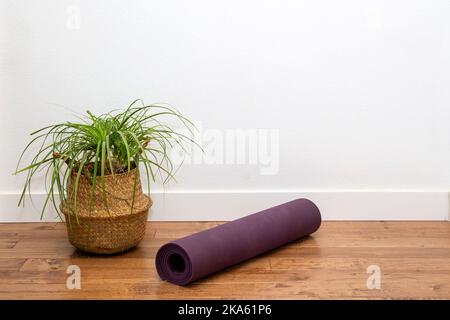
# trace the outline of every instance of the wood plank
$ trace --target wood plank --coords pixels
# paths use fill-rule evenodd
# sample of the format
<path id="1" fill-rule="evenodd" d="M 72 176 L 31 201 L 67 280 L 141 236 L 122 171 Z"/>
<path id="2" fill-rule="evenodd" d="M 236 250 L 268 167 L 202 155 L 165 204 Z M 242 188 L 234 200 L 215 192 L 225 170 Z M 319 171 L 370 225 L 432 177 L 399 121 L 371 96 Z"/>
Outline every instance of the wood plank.
<path id="1" fill-rule="evenodd" d="M 394 298 L 417 299 L 450 299 L 450 222 L 363 222 L 357 221 L 327 222 L 313 235 L 292 243 L 198 281 L 186 287 L 178 287 L 160 280 L 154 266 L 155 255 L 159 247 L 168 241 L 216 226 L 222 222 L 152 222 L 148 224 L 146 237 L 137 248 L 122 255 L 107 257 L 89 255 L 73 248 L 68 241 L 64 223 L 52 223 L 0 224 L 0 299 L 106 298 L 117 299 L 131 298 L 136 299 L 221 299 L 226 298 L 239 299 L 390 299 Z M 68 290 L 65 284 L 67 277 L 66 268 L 73 264 L 80 266 L 82 274 L 82 290 Z M 367 267 L 373 264 L 380 266 L 382 275 L 382 287 L 379 291 L 367 289 Z"/>

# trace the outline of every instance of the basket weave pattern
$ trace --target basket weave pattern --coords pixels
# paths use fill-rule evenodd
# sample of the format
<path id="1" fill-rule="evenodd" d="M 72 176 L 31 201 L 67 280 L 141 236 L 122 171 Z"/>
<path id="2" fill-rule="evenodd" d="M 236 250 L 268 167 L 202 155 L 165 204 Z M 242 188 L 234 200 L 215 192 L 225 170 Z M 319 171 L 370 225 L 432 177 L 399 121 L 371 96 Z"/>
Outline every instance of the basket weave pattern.
<path id="1" fill-rule="evenodd" d="M 74 189 L 76 173 L 72 175 L 69 190 L 69 199 L 61 203 L 61 210 L 65 217 L 68 233 L 69 241 L 77 248 L 84 251 L 100 254 L 112 254 L 122 252 L 136 246 L 144 237 L 149 208 L 152 204 L 152 200 L 142 192 L 142 188 L 138 170 L 134 169 L 125 173 L 105 176 L 104 182 L 100 177 L 97 178 L 96 186 L 91 202 L 91 195 L 93 191 L 92 178 L 80 175 L 75 208 L 75 194 Z M 133 200 L 133 186 L 136 186 L 134 194 L 134 204 Z"/>

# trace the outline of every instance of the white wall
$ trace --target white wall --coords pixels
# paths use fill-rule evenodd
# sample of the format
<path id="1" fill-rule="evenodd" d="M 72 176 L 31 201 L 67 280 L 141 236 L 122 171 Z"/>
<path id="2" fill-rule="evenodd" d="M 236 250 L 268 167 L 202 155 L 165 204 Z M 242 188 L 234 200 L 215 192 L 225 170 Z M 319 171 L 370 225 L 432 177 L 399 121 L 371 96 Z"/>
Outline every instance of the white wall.
<path id="1" fill-rule="evenodd" d="M 440 193 L 439 215 L 449 207 L 446 193 L 450 187 L 450 2 L 446 0 L 336 1 L 330 0 L 308 1 L 205 0 L 125 1 L 0 0 L 0 151 L 0 194 L 17 194 L 24 176 L 12 177 L 17 156 L 29 138 L 27 133 L 46 124 L 72 118 L 69 110 L 102 112 L 128 103 L 138 96 L 147 102 L 166 101 L 176 106 L 207 130 L 212 128 L 220 130 L 246 128 L 279 129 L 279 172 L 273 175 L 261 175 L 257 164 L 221 165 L 192 164 L 184 166 L 179 175 L 179 183 L 168 187 L 170 192 L 218 191 L 246 192 L 298 190 L 315 191 L 333 190 L 372 191 L 419 191 Z M 36 184 L 35 193 L 43 192 L 43 184 Z M 212 218 L 228 219 L 233 214 L 216 216 Z"/>

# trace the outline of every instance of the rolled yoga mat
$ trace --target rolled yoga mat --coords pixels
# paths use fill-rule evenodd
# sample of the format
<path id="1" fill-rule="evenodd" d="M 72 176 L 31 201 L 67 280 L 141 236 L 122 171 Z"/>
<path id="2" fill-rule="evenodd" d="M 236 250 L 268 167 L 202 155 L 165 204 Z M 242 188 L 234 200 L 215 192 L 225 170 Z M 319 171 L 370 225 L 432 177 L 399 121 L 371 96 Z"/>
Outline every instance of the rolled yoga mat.
<path id="1" fill-rule="evenodd" d="M 213 273 L 308 235 L 316 231 L 321 223 L 320 211 L 314 203 L 306 199 L 297 199 L 215 227 L 165 244 L 158 250 L 155 263 L 159 275 L 162 279 L 178 285 L 185 285 L 205 276 Z"/>

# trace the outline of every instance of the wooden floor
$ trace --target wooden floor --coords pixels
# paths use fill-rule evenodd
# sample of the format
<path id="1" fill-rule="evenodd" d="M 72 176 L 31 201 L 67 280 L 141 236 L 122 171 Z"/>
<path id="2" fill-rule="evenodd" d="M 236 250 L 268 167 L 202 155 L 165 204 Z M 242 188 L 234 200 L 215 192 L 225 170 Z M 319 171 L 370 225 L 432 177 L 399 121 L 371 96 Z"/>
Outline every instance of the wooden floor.
<path id="1" fill-rule="evenodd" d="M 0 298 L 5 299 L 109 298 L 160 299 L 223 299 L 356 299 L 375 298 L 380 299 L 403 298 L 450 299 L 450 222 L 324 222 L 319 231 L 313 235 L 194 283 L 186 287 L 180 287 L 162 281 L 158 278 L 154 265 L 155 252 L 165 242 L 217 225 L 210 222 L 153 222 L 148 224 L 146 237 L 139 247 L 122 255 L 110 257 L 90 256 L 74 249 L 68 242 L 64 225 L 56 223 L 0 224 Z M 78 265 L 81 270 L 81 290 L 68 290 L 66 286 L 66 268 L 70 265 Z M 368 265 L 378 265 L 381 269 L 381 289 L 367 289 Z"/>

